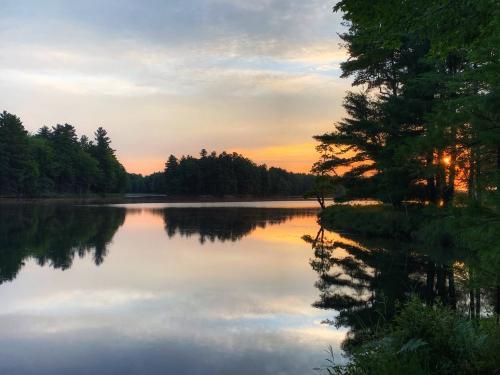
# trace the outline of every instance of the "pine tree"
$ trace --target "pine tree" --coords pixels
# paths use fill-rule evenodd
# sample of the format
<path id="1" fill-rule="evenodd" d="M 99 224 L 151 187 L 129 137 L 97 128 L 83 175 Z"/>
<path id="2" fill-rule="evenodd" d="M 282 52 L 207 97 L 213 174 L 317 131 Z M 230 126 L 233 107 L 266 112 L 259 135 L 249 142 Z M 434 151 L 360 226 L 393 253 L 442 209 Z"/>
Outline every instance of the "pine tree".
<path id="1" fill-rule="evenodd" d="M 5 111 L 0 114 L 0 194 L 5 195 L 31 195 L 36 193 L 36 181 L 38 173 L 37 167 L 33 160 L 29 147 L 29 139 L 28 134 L 19 118 Z"/>

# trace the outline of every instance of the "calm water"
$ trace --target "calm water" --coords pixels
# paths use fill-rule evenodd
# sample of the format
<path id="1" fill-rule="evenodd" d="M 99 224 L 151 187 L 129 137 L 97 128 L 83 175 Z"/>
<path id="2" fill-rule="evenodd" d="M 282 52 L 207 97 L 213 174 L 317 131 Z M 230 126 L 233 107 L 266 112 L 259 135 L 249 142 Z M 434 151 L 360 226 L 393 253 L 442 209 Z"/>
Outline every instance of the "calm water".
<path id="1" fill-rule="evenodd" d="M 308 235 L 315 237 L 319 229 L 315 219 L 317 211 L 313 202 L 266 202 L 230 204 L 142 204 L 107 206 L 0 206 L 0 302 L 0 374 L 314 374 L 313 368 L 325 364 L 326 350 L 330 344 L 337 353 L 347 331 L 320 323 L 335 316 L 335 312 L 312 306 L 319 298 L 318 271 L 311 267 L 315 249 L 301 237 Z"/>

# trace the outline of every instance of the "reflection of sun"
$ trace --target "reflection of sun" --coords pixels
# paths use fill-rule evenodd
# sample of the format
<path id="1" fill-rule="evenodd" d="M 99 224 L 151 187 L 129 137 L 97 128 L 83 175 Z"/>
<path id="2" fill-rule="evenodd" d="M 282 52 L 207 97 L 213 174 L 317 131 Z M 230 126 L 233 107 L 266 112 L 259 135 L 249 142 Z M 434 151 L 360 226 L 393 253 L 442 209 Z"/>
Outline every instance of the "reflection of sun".
<path id="1" fill-rule="evenodd" d="M 303 244 L 303 241 L 301 237 L 296 235 L 294 231 L 290 230 L 291 227 L 300 228 L 300 232 L 298 233 L 313 231 L 317 228 L 317 215 L 311 215 L 309 216 L 300 216 L 294 217 L 287 221 L 287 225 L 277 225 L 267 224 L 265 228 L 257 227 L 250 235 L 250 237 L 269 242 L 276 242 L 292 244 Z"/>

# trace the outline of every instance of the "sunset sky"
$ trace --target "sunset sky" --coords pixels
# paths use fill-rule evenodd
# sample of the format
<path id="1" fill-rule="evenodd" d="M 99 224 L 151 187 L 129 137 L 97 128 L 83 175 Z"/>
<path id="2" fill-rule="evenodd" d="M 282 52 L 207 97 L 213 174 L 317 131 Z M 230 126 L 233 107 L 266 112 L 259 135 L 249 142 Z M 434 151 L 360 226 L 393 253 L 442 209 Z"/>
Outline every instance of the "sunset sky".
<path id="1" fill-rule="evenodd" d="M 0 58 L 0 108 L 20 116 L 26 128 L 33 132 L 43 125 L 70 123 L 82 134 L 90 135 L 100 125 L 109 131 L 118 156 L 129 172 L 148 173 L 161 170 L 168 155 L 197 154 L 201 148 L 241 152 L 255 161 L 296 171 L 308 171 L 316 157 L 312 135 L 328 131 L 342 115 L 341 101 L 351 82 L 340 78 L 339 64 L 347 54 L 339 47 L 340 15 L 332 12 L 333 2 L 313 0 L 146 0 L 90 0 L 79 2 L 63 0 L 1 0 L 0 28 L 3 49 Z"/>

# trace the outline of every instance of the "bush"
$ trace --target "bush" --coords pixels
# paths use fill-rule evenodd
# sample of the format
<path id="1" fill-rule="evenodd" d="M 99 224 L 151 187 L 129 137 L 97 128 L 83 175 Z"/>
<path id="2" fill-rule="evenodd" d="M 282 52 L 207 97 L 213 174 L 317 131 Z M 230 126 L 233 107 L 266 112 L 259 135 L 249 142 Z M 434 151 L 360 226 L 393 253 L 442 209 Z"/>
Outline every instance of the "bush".
<path id="1" fill-rule="evenodd" d="M 400 312 L 392 323 L 385 330 L 354 352 L 347 365 L 339 365 L 333 364 L 325 369 L 328 374 L 342 375 L 439 374 L 461 375 L 472 374 L 500 374 L 500 328 L 493 320 L 473 321 L 467 320 L 456 313 L 442 306 L 432 307 L 425 306 L 416 298 L 410 301 Z"/>

